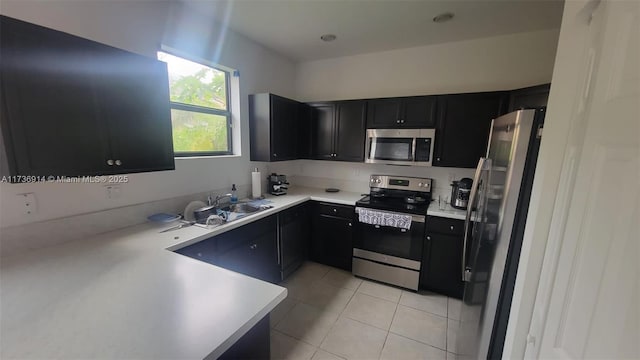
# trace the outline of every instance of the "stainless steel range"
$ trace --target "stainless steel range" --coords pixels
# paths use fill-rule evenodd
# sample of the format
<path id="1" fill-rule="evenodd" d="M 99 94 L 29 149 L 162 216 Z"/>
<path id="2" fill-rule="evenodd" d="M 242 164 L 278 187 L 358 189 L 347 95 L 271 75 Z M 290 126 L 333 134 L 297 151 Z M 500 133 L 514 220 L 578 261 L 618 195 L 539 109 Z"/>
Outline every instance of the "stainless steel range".
<path id="1" fill-rule="evenodd" d="M 371 175 L 370 180 L 370 194 L 355 203 L 359 219 L 354 244 L 352 264 L 352 271 L 354 275 L 379 281 L 414 290 L 418 290 L 419 277 L 425 231 L 425 221 L 428 207 L 431 201 L 431 193 L 432 179 L 383 175 Z"/>

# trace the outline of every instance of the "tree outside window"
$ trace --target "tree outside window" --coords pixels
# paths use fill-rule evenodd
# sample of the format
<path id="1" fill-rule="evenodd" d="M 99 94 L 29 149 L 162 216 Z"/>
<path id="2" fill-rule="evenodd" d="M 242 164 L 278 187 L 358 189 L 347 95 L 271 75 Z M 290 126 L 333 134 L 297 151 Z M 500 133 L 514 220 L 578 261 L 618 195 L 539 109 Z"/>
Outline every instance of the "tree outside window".
<path id="1" fill-rule="evenodd" d="M 158 59 L 167 63 L 168 68 L 174 150 L 175 156 L 223 155 L 232 153 L 231 140 L 231 114 L 229 108 L 229 76 L 228 72 L 181 58 L 165 52 L 158 52 Z"/>

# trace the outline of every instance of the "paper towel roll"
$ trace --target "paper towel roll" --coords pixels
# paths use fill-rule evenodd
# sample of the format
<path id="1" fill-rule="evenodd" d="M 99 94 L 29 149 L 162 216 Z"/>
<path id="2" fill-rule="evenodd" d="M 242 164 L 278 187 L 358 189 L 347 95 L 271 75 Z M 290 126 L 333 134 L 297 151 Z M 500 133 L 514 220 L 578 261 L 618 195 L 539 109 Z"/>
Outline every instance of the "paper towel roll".
<path id="1" fill-rule="evenodd" d="M 259 198 L 262 194 L 261 195 L 262 190 L 261 181 L 261 174 L 256 167 L 255 169 L 252 173 L 252 198 Z"/>

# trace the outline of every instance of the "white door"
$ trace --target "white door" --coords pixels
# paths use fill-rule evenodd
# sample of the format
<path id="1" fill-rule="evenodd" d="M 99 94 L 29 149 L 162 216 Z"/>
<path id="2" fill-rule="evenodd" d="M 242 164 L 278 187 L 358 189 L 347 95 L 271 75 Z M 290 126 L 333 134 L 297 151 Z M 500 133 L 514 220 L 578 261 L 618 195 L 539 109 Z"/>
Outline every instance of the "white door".
<path id="1" fill-rule="evenodd" d="M 563 170 L 568 181 L 560 184 L 555 212 L 567 216 L 551 226 L 558 234 L 559 251 L 553 256 L 546 256 L 543 271 L 554 273 L 547 298 L 538 292 L 535 308 L 540 311 L 540 303 L 546 313 L 544 325 L 532 334 L 542 340 L 527 346 L 526 357 L 579 359 L 588 358 L 621 359 L 640 359 L 640 278 L 639 274 L 640 252 L 640 58 L 639 54 L 640 34 L 640 1 L 634 0 L 604 1 L 595 10 L 589 28 L 590 49 L 588 53 L 592 58 L 592 71 L 587 71 L 584 92 L 577 95 L 578 128 L 574 130 Z"/>

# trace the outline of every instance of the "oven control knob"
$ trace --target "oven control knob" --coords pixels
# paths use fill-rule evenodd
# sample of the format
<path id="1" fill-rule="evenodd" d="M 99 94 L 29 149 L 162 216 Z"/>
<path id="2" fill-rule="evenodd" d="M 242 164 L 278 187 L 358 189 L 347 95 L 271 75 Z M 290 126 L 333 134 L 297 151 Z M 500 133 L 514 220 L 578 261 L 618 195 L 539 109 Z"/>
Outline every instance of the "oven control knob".
<path id="1" fill-rule="evenodd" d="M 423 187 L 425 184 L 421 182 L 417 185 L 420 187 Z"/>

